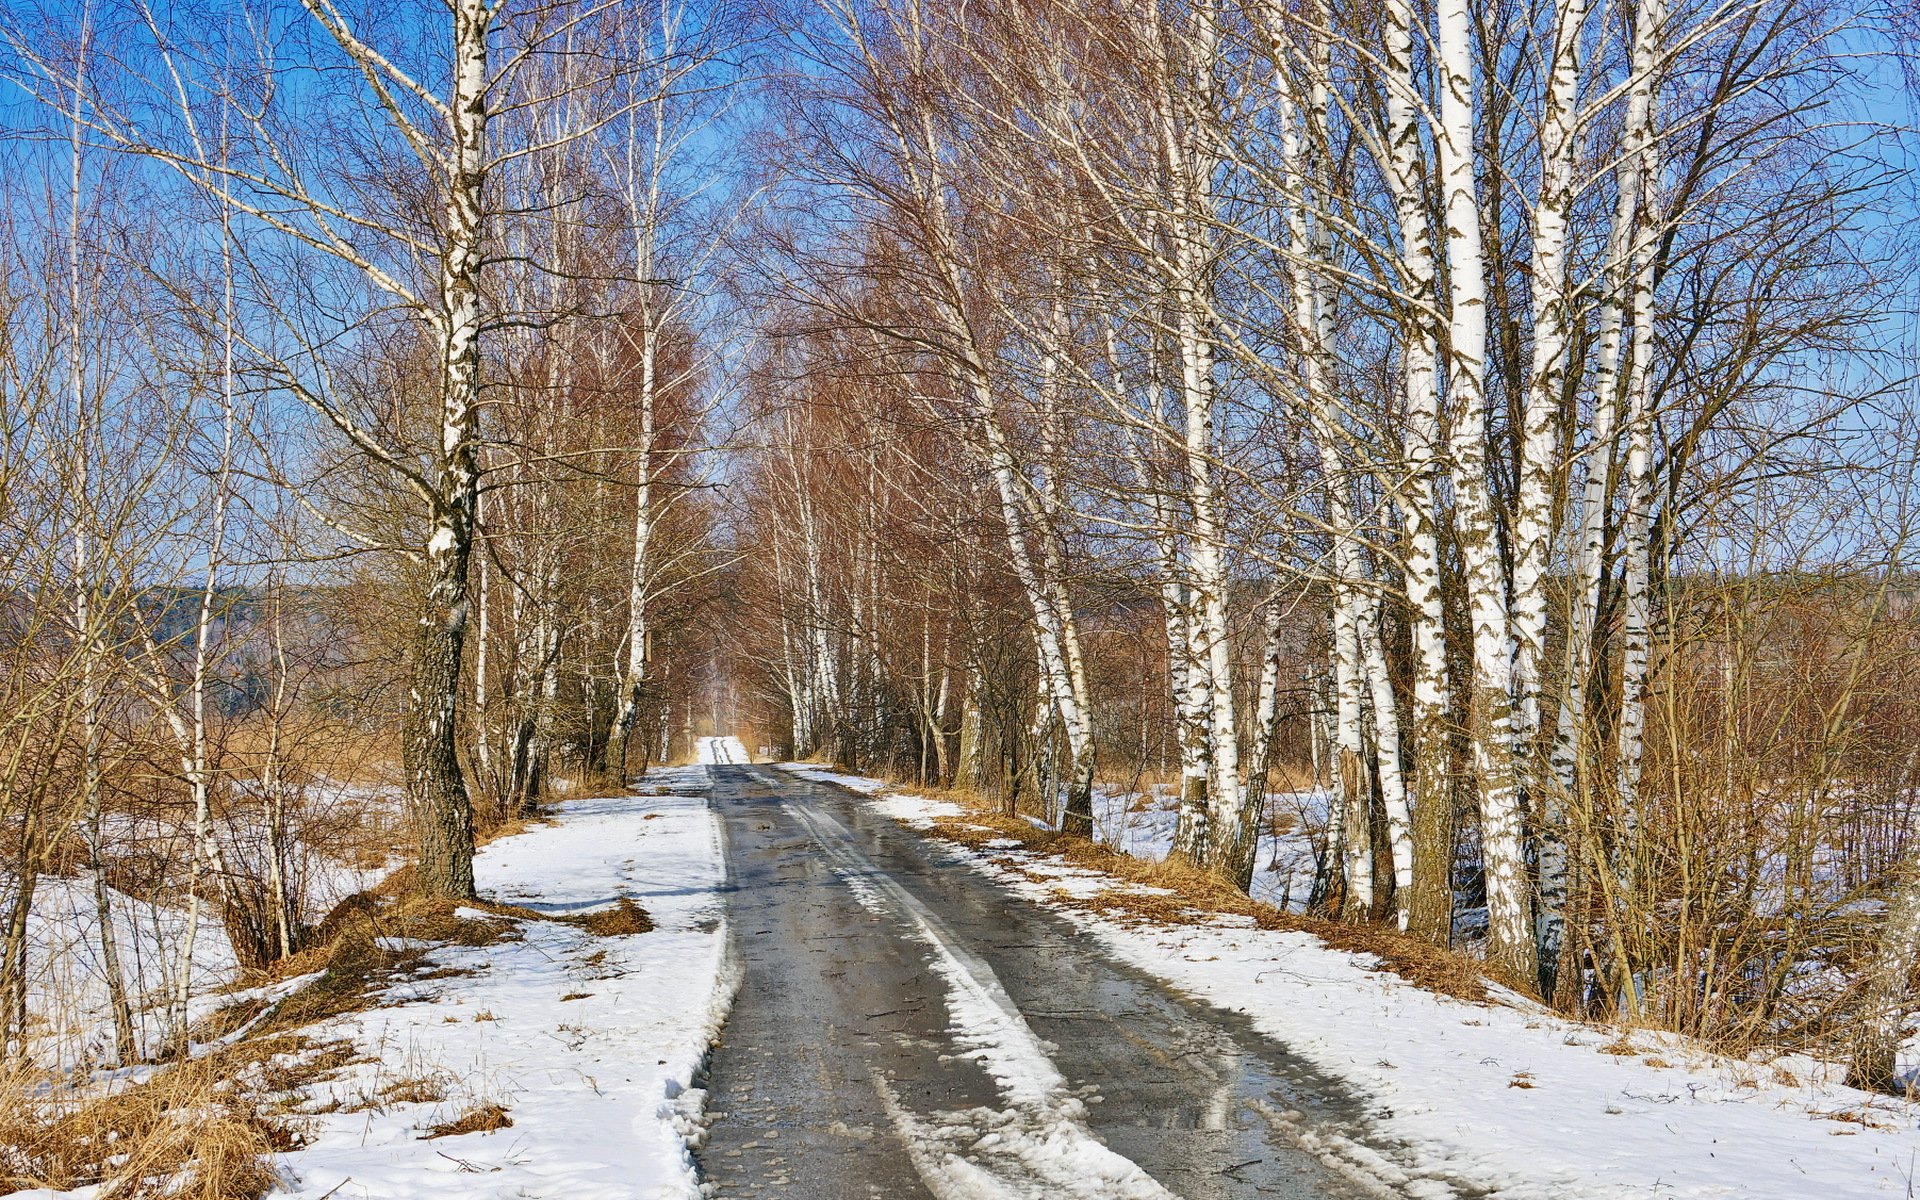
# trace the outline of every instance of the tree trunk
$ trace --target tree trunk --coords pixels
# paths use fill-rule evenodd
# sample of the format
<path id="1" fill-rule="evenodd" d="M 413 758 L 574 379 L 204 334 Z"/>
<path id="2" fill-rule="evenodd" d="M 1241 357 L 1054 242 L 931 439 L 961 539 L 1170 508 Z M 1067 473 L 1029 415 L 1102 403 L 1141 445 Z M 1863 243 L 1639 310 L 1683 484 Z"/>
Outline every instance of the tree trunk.
<path id="1" fill-rule="evenodd" d="M 440 438 L 433 464 L 433 500 L 426 553 L 427 587 L 418 619 L 405 736 L 405 763 L 419 839 L 419 886 L 425 894 L 465 898 L 474 895 L 472 812 L 459 755 L 458 705 L 469 608 L 468 571 L 478 490 L 477 449 L 480 394 L 480 291 L 485 177 L 489 34 L 494 12 L 483 0 L 455 0 L 453 7 L 453 96 L 449 111 L 454 143 L 448 182 L 445 242 L 440 280 L 441 384 Z"/>
<path id="2" fill-rule="evenodd" d="M 1920 866 L 1910 862 L 1903 871 L 1890 901 L 1876 952 L 1862 978 L 1863 1005 L 1859 1028 L 1855 1038 L 1846 1082 L 1851 1086 L 1878 1092 L 1897 1093 L 1896 1055 L 1907 1034 L 1907 1020 L 1911 1007 L 1910 983 L 1915 967 L 1920 964 Z"/>
<path id="3" fill-rule="evenodd" d="M 8 910 L 3 944 L 0 948 L 0 1025 L 0 1061 L 15 1061 L 27 1057 L 28 998 L 27 975 L 28 926 L 40 869 L 40 827 L 43 798 L 37 790 L 25 798 L 15 882 L 16 889 Z"/>
<path id="4" fill-rule="evenodd" d="M 1404 541 L 1404 584 L 1410 611 L 1412 662 L 1411 700 L 1413 861 L 1411 884 L 1400 910 L 1409 932 L 1442 946 L 1450 943 L 1452 916 L 1453 803 L 1449 781 L 1449 676 L 1446 655 L 1437 479 L 1445 465 L 1439 430 L 1435 329 L 1427 315 L 1435 303 L 1433 247 L 1421 170 L 1421 136 L 1416 111 L 1421 105 L 1413 51 L 1414 10 L 1410 0 L 1388 0 L 1383 33 L 1384 102 L 1386 117 L 1385 177 L 1393 196 L 1399 229 L 1400 268 L 1407 295 L 1402 366 L 1406 416 L 1402 442 L 1404 465 L 1397 479 L 1382 482 L 1385 490 L 1397 498 Z"/>
<path id="5" fill-rule="evenodd" d="M 1513 740 L 1512 637 L 1488 457 L 1488 418 L 1485 385 L 1487 318 L 1485 267 L 1474 161 L 1476 109 L 1472 10 L 1468 0 L 1442 0 L 1438 10 L 1437 71 L 1441 115 L 1437 138 L 1442 168 L 1451 285 L 1449 391 L 1455 399 L 1453 453 L 1460 547 L 1466 570 L 1473 651 L 1473 678 L 1469 701 L 1469 731 L 1480 810 L 1482 855 L 1486 881 L 1491 956 L 1521 980 L 1536 981 L 1537 969 L 1522 814 Z"/>

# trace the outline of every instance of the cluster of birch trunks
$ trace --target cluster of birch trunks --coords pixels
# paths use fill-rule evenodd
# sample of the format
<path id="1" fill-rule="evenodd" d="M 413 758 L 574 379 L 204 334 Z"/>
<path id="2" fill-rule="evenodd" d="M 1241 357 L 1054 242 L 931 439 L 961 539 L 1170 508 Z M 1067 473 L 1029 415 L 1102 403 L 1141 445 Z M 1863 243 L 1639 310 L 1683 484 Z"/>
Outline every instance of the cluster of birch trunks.
<path id="1" fill-rule="evenodd" d="M 1903 901 L 1887 943 L 1907 958 L 1875 969 L 1857 925 L 1838 959 L 1796 949 L 1767 851 L 1722 871 L 1701 828 L 1669 837 L 1674 807 L 1730 792 L 1687 764 L 1762 744 L 1675 719 L 1650 740 L 1649 714 L 1713 694 L 1726 709 L 1806 718 L 1824 738 L 1863 728 L 1856 692 L 1810 716 L 1778 681 L 1847 670 L 1853 629 L 1895 630 L 1885 593 L 1905 529 L 1855 518 L 1905 491 L 1906 433 L 1889 411 L 1876 306 L 1897 283 L 1895 242 L 1872 213 L 1891 178 L 1883 129 L 1849 122 L 1889 79 L 1861 47 L 1887 48 L 1894 33 L 1817 2 L 1213 0 L 942 5 L 832 0 L 785 32 L 792 72 L 777 85 L 787 236 L 775 245 L 780 343 L 757 386 L 768 422 L 749 506 L 763 621 L 754 644 L 770 705 L 799 752 L 918 767 L 928 778 L 1058 795 L 1065 830 L 1087 832 L 1096 778 L 1140 783 L 1149 690 L 1178 758 L 1177 856 L 1247 887 L 1277 766 L 1325 722 L 1331 810 L 1318 844 L 1348 919 L 1381 919 L 1442 945 L 1468 938 L 1516 984 L 1560 1003 L 1722 1031 L 1808 991 L 1826 967 L 1903 990 L 1920 904 Z M 1744 612 L 1743 639 L 1771 630 L 1779 594 L 1715 590 L 1775 573 L 1830 580 L 1841 562 L 1881 581 L 1824 601 L 1832 633 L 1790 672 L 1745 674 L 1730 664 L 1736 637 L 1700 634 L 1701 613 Z M 1723 891 L 1748 872 L 1740 945 L 1695 941 L 1678 892 L 1689 865 Z M 1786 825 L 1727 809 L 1686 811 L 1775 848 Z M 1781 804 L 1801 786 L 1779 771 L 1742 792 Z M 1827 756 L 1826 805 L 1848 769 Z"/>

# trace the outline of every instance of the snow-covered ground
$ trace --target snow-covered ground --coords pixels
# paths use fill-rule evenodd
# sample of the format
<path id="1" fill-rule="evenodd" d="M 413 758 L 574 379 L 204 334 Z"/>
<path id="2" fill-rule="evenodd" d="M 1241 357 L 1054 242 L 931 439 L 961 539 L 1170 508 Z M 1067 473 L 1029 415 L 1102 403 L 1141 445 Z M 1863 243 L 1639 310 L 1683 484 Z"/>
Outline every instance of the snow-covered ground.
<path id="1" fill-rule="evenodd" d="M 482 947 L 446 947 L 432 951 L 433 976 L 393 988 L 379 1007 L 308 1030 L 311 1040 L 350 1039 L 363 1060 L 307 1090 L 308 1147 L 281 1157 L 290 1194 L 317 1199 L 550 1197 L 571 1200 L 698 1197 L 689 1145 L 699 1134 L 703 1095 L 691 1084 L 723 1020 L 735 986 L 720 893 L 724 875 L 718 821 L 707 804 L 705 767 L 651 771 L 637 796 L 579 799 L 558 806 L 551 821 L 487 845 L 475 861 L 479 888 L 487 897 L 558 915 L 592 912 L 630 896 L 656 925 L 652 932 L 606 937 L 569 924 L 520 920 L 520 938 Z M 422 1134 L 487 1104 L 504 1108 L 510 1127 L 427 1139 Z"/>
<path id="2" fill-rule="evenodd" d="M 33 1057 L 44 1067 L 61 1072 L 112 1063 L 114 1037 L 92 875 L 83 873 L 72 877 L 42 876 L 37 881 L 27 925 L 28 1008 L 34 1019 Z M 186 912 L 181 896 L 142 897 L 107 888 L 118 957 L 140 1045 L 150 1052 L 167 1038 L 167 1001 L 177 987 Z M 233 994 L 211 994 L 232 982 L 239 968 L 215 901 L 209 897 L 201 907 L 190 970 L 189 1022 L 235 1000 Z M 394 865 L 360 868 L 302 849 L 294 876 L 304 921 L 316 922 L 345 896 L 375 885 Z M 185 842 L 180 830 L 156 821 L 138 821 L 114 813 L 107 841 L 112 845 L 178 850 Z M 353 811 L 372 813 L 397 801 L 379 788 L 321 780 L 313 786 L 315 806 L 353 805 Z M 0 870 L 0 895 L 10 895 L 17 885 L 15 877 Z M 184 876 L 184 869 L 174 866 L 174 883 Z"/>
<path id="3" fill-rule="evenodd" d="M 736 736 L 704 737 L 696 740 L 697 763 L 722 765 L 733 764 L 750 764 L 752 760 L 743 743 Z"/>
<path id="4" fill-rule="evenodd" d="M 71 878 L 43 877 L 37 883 L 28 924 L 28 1008 L 37 1020 L 33 1056 L 49 1069 L 68 1070 L 112 1063 L 114 1038 L 92 875 Z M 140 900 L 109 888 L 108 896 L 119 959 L 142 1045 L 156 1046 L 164 1039 L 165 1000 L 175 986 L 181 935 L 186 923 L 185 910 Z M 196 998 L 230 980 L 236 962 L 217 913 L 203 909 L 192 967 L 192 991 Z M 13 878 L 0 874 L 0 895 L 12 892 Z M 206 1012 L 206 1002 L 190 1007 L 190 1017 Z"/>
<path id="5" fill-rule="evenodd" d="M 1826 1065 L 1798 1058 L 1753 1063 L 1716 1056 L 1678 1037 L 1595 1027 L 1560 1018 L 1514 995 L 1496 1004 L 1472 1004 L 1430 993 L 1373 967 L 1367 956 L 1332 950 L 1308 934 L 1250 928 L 1232 917 L 1202 927 L 1123 923 L 1062 902 L 1120 882 L 1010 848 L 973 859 L 977 868 L 1078 923 L 1119 957 L 1210 1003 L 1247 1014 L 1261 1030 L 1349 1085 L 1370 1107 L 1368 1145 L 1328 1145 L 1337 1156 L 1365 1167 L 1398 1195 L 1438 1199 L 1482 1190 L 1503 1200 L 1606 1200 L 1731 1197 L 1779 1200 L 1908 1197 L 1920 1184 L 1920 1107 L 1845 1088 Z M 871 796 L 876 808 L 913 826 L 966 814 L 955 805 L 889 791 L 879 780 L 855 779 L 812 768 L 787 768 L 807 777 L 842 783 Z"/>
<path id="6" fill-rule="evenodd" d="M 1269 810 L 1282 818 L 1283 832 L 1262 835 L 1251 892 L 1255 900 L 1298 912 L 1305 907 L 1314 877 L 1315 861 L 1309 831 L 1324 828 L 1327 797 L 1324 792 L 1268 792 Z M 1100 784 L 1094 791 L 1094 839 L 1139 859 L 1158 862 L 1171 851 L 1178 815 L 1178 794 L 1167 784 L 1149 784 L 1139 791 Z"/>
<path id="7" fill-rule="evenodd" d="M 1327 798 L 1323 792 L 1268 792 L 1270 809 L 1283 817 L 1287 831 L 1262 837 L 1252 890 L 1255 900 L 1295 911 L 1304 910 L 1313 880 L 1315 863 L 1309 830 L 1324 824 Z M 1098 842 L 1145 861 L 1161 862 L 1171 850 L 1178 813 L 1178 796 L 1166 785 L 1153 784 L 1138 792 L 1101 784 L 1094 791 L 1094 838 Z M 834 784 L 871 796 L 890 786 L 886 781 L 841 773 L 809 764 L 783 764 L 783 769 L 812 780 Z M 1051 827 L 1030 817 L 1038 826 Z"/>

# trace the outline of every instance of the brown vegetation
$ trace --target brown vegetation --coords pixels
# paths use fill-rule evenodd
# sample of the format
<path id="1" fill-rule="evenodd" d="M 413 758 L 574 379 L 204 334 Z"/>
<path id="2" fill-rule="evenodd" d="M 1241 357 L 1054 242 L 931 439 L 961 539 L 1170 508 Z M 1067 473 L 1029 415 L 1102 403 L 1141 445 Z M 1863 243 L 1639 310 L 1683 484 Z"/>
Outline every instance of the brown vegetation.
<path id="1" fill-rule="evenodd" d="M 1111 876 L 1121 884 L 1086 896 L 1059 894 L 1057 902 L 1128 920 L 1167 924 L 1206 924 L 1222 914 L 1249 918 L 1257 928 L 1289 930 L 1311 934 L 1333 948 L 1372 956 L 1379 968 L 1437 993 L 1475 1002 L 1488 999 L 1485 983 L 1490 979 L 1513 987 L 1488 963 L 1375 924 L 1345 923 L 1284 911 L 1256 901 L 1214 875 L 1180 863 L 1145 861 L 1089 840 L 1043 829 L 1021 817 L 1008 817 L 977 798 L 948 791 L 937 795 L 969 806 L 967 817 L 935 820 L 933 833 L 992 858 L 1006 840 L 1017 842 L 1020 850 Z"/>
<path id="2" fill-rule="evenodd" d="M 654 928 L 648 913 L 630 897 L 622 896 L 614 906 L 585 913 L 555 918 L 560 921 L 580 927 L 597 936 L 604 937 L 624 936 L 651 932 Z"/>
<path id="3" fill-rule="evenodd" d="M 430 1126 L 421 1136 L 426 1139 L 434 1139 L 471 1133 L 486 1132 L 511 1127 L 513 1123 L 505 1108 L 495 1103 L 480 1103 L 469 1108 L 450 1121 Z"/>

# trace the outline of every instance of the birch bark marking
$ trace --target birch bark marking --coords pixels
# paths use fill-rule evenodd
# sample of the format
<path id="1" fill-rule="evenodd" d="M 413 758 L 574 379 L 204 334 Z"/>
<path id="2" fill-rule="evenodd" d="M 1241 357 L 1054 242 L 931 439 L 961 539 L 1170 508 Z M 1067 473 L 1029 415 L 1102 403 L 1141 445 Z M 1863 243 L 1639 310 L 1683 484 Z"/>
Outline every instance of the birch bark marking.
<path id="1" fill-rule="evenodd" d="M 472 814 L 458 753 L 457 705 L 468 614 L 467 581 L 477 489 L 481 243 L 486 144 L 488 40 L 495 11 L 482 0 L 457 0 L 452 7 L 453 99 L 448 116 L 452 140 L 446 213 L 447 231 L 441 274 L 442 394 L 439 443 L 433 466 L 434 494 L 427 545 L 428 591 L 418 625 L 405 746 L 409 790 L 419 828 L 421 889 L 427 894 L 463 897 L 474 895 Z"/>
<path id="2" fill-rule="evenodd" d="M 1533 225 L 1533 361 L 1524 406 L 1519 488 L 1514 515 L 1513 616 L 1515 653 L 1516 743 L 1539 806 L 1537 951 L 1542 995 L 1552 998 L 1564 931 L 1564 910 L 1567 894 L 1566 797 L 1555 776 L 1533 769 L 1533 745 L 1540 726 L 1541 663 L 1545 652 L 1547 602 L 1544 583 L 1552 529 L 1553 470 L 1558 458 L 1556 420 L 1564 401 L 1569 334 L 1574 313 L 1567 277 L 1567 238 L 1578 149 L 1578 113 L 1581 79 L 1581 45 L 1591 0 L 1566 0 L 1555 8 L 1551 63 L 1540 127 L 1542 167 Z"/>
<path id="3" fill-rule="evenodd" d="M 1593 432 L 1585 454 L 1586 470 L 1579 502 L 1575 568 L 1576 590 L 1568 621 L 1566 684 L 1562 693 L 1553 756 L 1556 777 L 1563 791 L 1583 795 L 1591 783 L 1579 769 L 1583 758 L 1598 748 L 1588 744 L 1586 702 L 1606 565 L 1603 558 L 1622 404 L 1628 299 L 1641 244 L 1643 178 L 1650 148 L 1654 84 L 1652 42 L 1642 37 L 1648 27 L 1636 26 L 1627 104 L 1623 120 L 1620 158 L 1615 170 L 1616 208 L 1601 276 L 1600 319 L 1595 368 Z"/>
<path id="4" fill-rule="evenodd" d="M 1209 842 L 1208 790 L 1210 775 L 1206 712 L 1211 693 L 1205 682 L 1206 665 L 1194 656 L 1189 595 L 1180 547 L 1181 531 L 1170 485 L 1150 464 L 1149 454 L 1154 445 L 1141 446 L 1130 437 L 1123 441 L 1123 450 L 1148 509 L 1167 655 L 1169 691 L 1179 752 L 1181 779 L 1172 853 L 1197 865 L 1204 862 Z M 1113 394 L 1122 400 L 1130 393 L 1112 322 L 1103 320 L 1104 347 L 1111 372 Z M 1152 380 L 1142 391 L 1142 406 L 1157 416 L 1164 411 L 1164 387 Z"/>
<path id="5" fill-rule="evenodd" d="M 1307 105 L 1301 105 L 1283 60 L 1274 74 L 1280 105 L 1283 186 L 1292 272 L 1292 325 L 1300 350 L 1300 378 L 1323 478 L 1331 567 L 1329 589 L 1333 628 L 1333 673 L 1337 700 L 1335 738 L 1339 759 L 1349 901 L 1342 915 L 1363 921 L 1370 915 L 1375 893 L 1363 721 L 1369 673 L 1363 659 L 1374 599 L 1367 594 L 1366 567 L 1353 515 L 1353 497 L 1341 449 L 1345 436 L 1334 391 L 1334 303 L 1324 275 L 1308 264 L 1330 262 L 1331 250 L 1311 177 L 1325 163 L 1327 91 L 1326 43 L 1318 38 Z M 1379 766 L 1384 798 L 1393 812 L 1406 814 L 1399 762 L 1398 725 L 1389 689 L 1386 709 L 1375 721 L 1390 729 L 1392 762 L 1386 762 L 1388 743 L 1381 741 Z M 1396 863 L 1405 856 L 1410 867 L 1410 846 L 1396 847 Z M 1404 888 L 1411 879 L 1395 879 Z"/>
<path id="6" fill-rule="evenodd" d="M 1451 355 L 1447 366 L 1448 390 L 1454 402 L 1453 465 L 1460 547 L 1466 570 L 1473 651 L 1473 679 L 1469 702 L 1469 729 L 1478 794 L 1492 957 L 1522 979 L 1534 980 L 1537 962 L 1529 904 L 1521 809 L 1513 749 L 1512 648 L 1505 579 L 1497 544 L 1487 449 L 1485 269 L 1473 156 L 1476 111 L 1472 17 L 1469 0 L 1440 0 L 1436 71 L 1440 93 L 1440 127 L 1438 133 L 1452 293 L 1449 308 Z"/>
<path id="7" fill-rule="evenodd" d="M 1329 813 L 1330 822 L 1338 821 L 1343 855 L 1334 861 L 1344 863 L 1346 887 L 1340 915 L 1343 920 L 1358 922 L 1369 920 L 1375 901 L 1373 846 L 1369 817 L 1369 789 L 1364 760 L 1362 677 L 1356 614 L 1351 604 L 1341 603 L 1334 608 L 1333 622 L 1336 699 L 1335 764 L 1337 808 Z"/>
<path id="8" fill-rule="evenodd" d="M 1395 490 L 1405 542 L 1404 584 L 1411 612 L 1412 684 L 1412 818 L 1415 850 L 1409 893 L 1401 912 L 1409 931 L 1439 945 L 1450 944 L 1452 923 L 1453 803 L 1448 777 L 1449 678 L 1444 631 L 1445 616 L 1438 535 L 1437 479 L 1445 464 L 1440 439 L 1433 245 L 1420 169 L 1420 135 L 1416 112 L 1419 96 L 1413 56 L 1414 13 L 1410 0 L 1389 0 L 1384 30 L 1385 102 L 1388 150 L 1386 178 L 1393 195 L 1400 239 L 1400 267 L 1409 299 L 1401 361 L 1406 410 L 1403 481 Z"/>
<path id="9" fill-rule="evenodd" d="M 230 206 L 221 203 L 223 290 L 222 321 L 221 451 L 214 487 L 211 537 L 196 617 L 190 689 L 190 734 L 187 744 L 186 767 L 194 808 L 186 920 L 177 963 L 170 1028 L 173 1052 L 185 1055 L 189 1049 L 187 1018 L 192 986 L 192 969 L 200 922 L 202 862 L 222 863 L 211 825 L 212 780 L 207 703 L 218 574 L 224 564 L 235 445 L 236 418 L 234 388 L 234 296 Z M 223 892 L 230 882 L 223 878 L 219 882 Z"/>
<path id="10" fill-rule="evenodd" d="M 1150 471 L 1140 449 L 1129 444 L 1128 454 L 1143 492 L 1148 498 L 1156 555 L 1168 667 L 1169 694 L 1173 707 L 1181 777 L 1178 809 L 1172 852 L 1195 864 L 1203 863 L 1209 841 L 1208 783 L 1210 776 L 1205 713 L 1209 693 L 1204 682 L 1206 667 L 1194 657 L 1190 609 L 1173 504 L 1163 485 Z"/>
<path id="11" fill-rule="evenodd" d="M 1210 868 L 1245 889 L 1252 856 L 1245 856 L 1245 873 L 1233 846 L 1245 822 L 1246 797 L 1240 768 L 1228 607 L 1230 582 L 1224 524 L 1212 467 L 1216 450 L 1215 353 L 1209 323 L 1213 305 L 1213 248 L 1210 233 L 1216 207 L 1211 185 L 1215 166 L 1196 113 L 1177 123 L 1168 120 L 1168 150 L 1176 187 L 1173 227 L 1176 267 L 1176 334 L 1180 351 L 1182 400 L 1185 413 L 1185 460 L 1192 524 L 1189 540 L 1190 574 L 1193 592 L 1192 618 L 1204 639 L 1207 684 Z M 1218 41 L 1212 4 L 1200 4 L 1194 12 L 1192 70 L 1210 81 Z"/>
<path id="12" fill-rule="evenodd" d="M 645 682 L 647 631 L 646 605 L 650 570 L 650 551 L 653 521 L 651 480 L 654 438 L 655 340 L 651 328 L 643 329 L 641 404 L 641 429 L 636 454 L 636 506 L 629 577 L 627 651 L 620 704 L 615 723 L 618 763 L 622 779 L 626 777 L 630 745 Z"/>
<path id="13" fill-rule="evenodd" d="M 1091 690 L 1084 655 L 1066 581 L 1066 552 L 1061 530 L 1065 506 L 1058 492 L 1057 478 L 1061 438 L 1059 396 L 1060 356 L 1066 354 L 1072 333 L 1069 315 L 1063 302 L 1056 298 L 1050 307 L 1048 348 L 1043 356 L 1040 393 L 1042 430 L 1045 447 L 1040 465 L 1039 512 L 1039 539 L 1049 599 L 1060 616 L 1060 638 L 1073 708 L 1083 728 L 1067 730 L 1072 761 L 1061 827 L 1064 833 L 1091 838 L 1094 833 L 1092 807 L 1094 768 L 1090 726 Z M 1068 710 L 1062 709 L 1063 722 Z"/>
<path id="14" fill-rule="evenodd" d="M 1409 925 L 1408 906 L 1412 890 L 1414 851 L 1411 820 L 1402 766 L 1401 725 L 1379 627 L 1380 605 L 1377 594 L 1356 595 L 1356 633 L 1374 726 L 1375 769 L 1379 783 L 1395 886 L 1394 913 L 1397 926 L 1404 931 Z"/>
<path id="15" fill-rule="evenodd" d="M 1651 601 L 1652 449 L 1653 420 L 1651 386 L 1654 348 L 1653 307 L 1661 217 L 1659 212 L 1660 150 L 1654 129 L 1666 15 L 1663 0 L 1643 0 L 1636 16 L 1633 62 L 1637 92 L 1643 92 L 1647 115 L 1637 156 L 1641 164 L 1637 175 L 1639 218 L 1633 226 L 1633 266 L 1627 308 L 1630 356 L 1625 384 L 1626 477 L 1622 518 L 1623 570 L 1623 657 L 1618 748 L 1623 847 L 1617 867 L 1625 873 L 1632 870 L 1645 730 L 1644 697 L 1649 673 L 1652 619 Z"/>
<path id="16" fill-rule="evenodd" d="M 1256 697 L 1247 785 L 1251 793 L 1243 811 L 1242 829 L 1236 853 L 1244 856 L 1249 864 L 1247 875 L 1249 888 L 1257 853 L 1261 825 L 1266 821 L 1268 787 L 1273 764 L 1275 743 L 1280 717 L 1279 697 L 1283 650 L 1287 630 L 1280 596 L 1269 596 L 1263 627 L 1261 669 Z"/>

